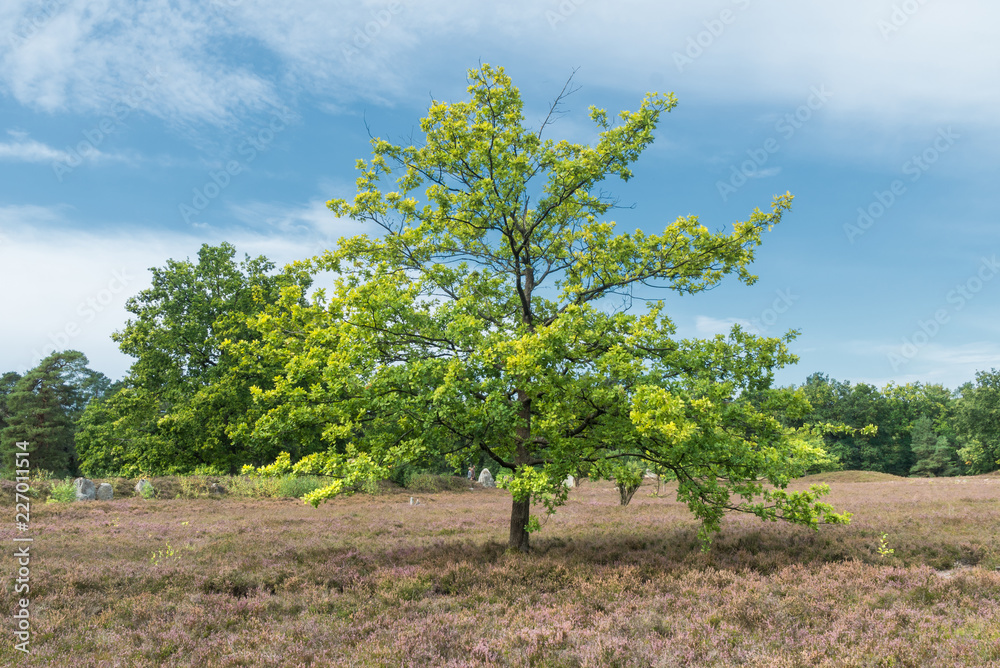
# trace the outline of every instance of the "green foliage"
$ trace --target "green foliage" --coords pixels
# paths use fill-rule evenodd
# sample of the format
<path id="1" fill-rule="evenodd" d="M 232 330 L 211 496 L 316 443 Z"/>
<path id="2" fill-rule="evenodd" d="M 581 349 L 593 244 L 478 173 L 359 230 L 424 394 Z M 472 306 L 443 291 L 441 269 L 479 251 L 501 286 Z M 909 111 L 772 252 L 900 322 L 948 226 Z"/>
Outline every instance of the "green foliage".
<path id="1" fill-rule="evenodd" d="M 88 360 L 83 353 L 73 350 L 52 353 L 22 377 L 14 373 L 5 374 L 0 382 L 0 419 L 4 425 L 0 433 L 0 469 L 8 478 L 13 476 L 15 442 L 27 441 L 31 468 L 43 468 L 60 477 L 78 473 L 77 454 L 74 445 L 75 422 L 88 403 L 102 394 L 110 383 L 104 375 L 87 368 Z"/>
<path id="2" fill-rule="evenodd" d="M 839 423 L 852 427 L 855 431 L 834 431 L 823 434 L 824 447 L 845 469 L 887 472 L 894 475 L 954 475 L 962 473 L 956 451 L 965 440 L 955 419 L 955 400 L 950 391 L 940 385 L 908 384 L 902 386 L 891 384 L 881 389 L 863 383 L 853 386 L 849 383 L 836 381 L 818 373 L 810 376 L 801 389 L 813 409 L 796 420 L 785 419 L 786 424 L 795 426 L 807 423 Z M 916 445 L 916 425 L 924 416 L 935 435 L 931 451 L 939 447 L 938 453 L 931 458 L 926 444 Z M 877 431 L 869 433 L 862 430 L 865 425 L 877 425 Z"/>
<path id="3" fill-rule="evenodd" d="M 627 506 L 642 483 L 646 468 L 642 461 L 634 458 L 618 458 L 607 460 L 601 468 L 603 472 L 603 477 L 614 481 L 620 496 L 620 505 Z"/>
<path id="4" fill-rule="evenodd" d="M 991 472 L 1000 467 L 1000 371 L 992 369 L 977 373 L 975 383 L 968 383 L 960 389 L 960 398 L 956 407 L 956 421 L 960 430 L 966 441 L 960 452 L 972 473 L 982 473 Z"/>
<path id="5" fill-rule="evenodd" d="M 284 369 L 271 387 L 253 391 L 260 407 L 252 435 L 297 434 L 328 446 L 323 472 L 334 477 L 333 484 L 306 497 L 312 503 L 356 489 L 362 481 L 387 476 L 397 464 L 445 457 L 456 471 L 481 456 L 513 475 L 497 478 L 512 492 L 511 548 L 527 549 L 530 499 L 545 503 L 552 510 L 566 499 L 565 476 L 623 455 L 670 472 L 679 480 L 679 496 L 712 533 L 727 508 L 808 524 L 820 517 L 837 518 L 809 494 L 784 497 L 765 490 L 765 483 L 781 489 L 805 464 L 806 448 L 776 418 L 809 406 L 796 394 L 770 389 L 774 370 L 797 360 L 786 348 L 794 333 L 778 338 L 756 337 L 735 326 L 729 336 L 705 340 L 677 339 L 663 302 L 644 299 L 643 286 L 664 287 L 685 295 L 715 287 L 730 273 L 748 285 L 757 279 L 748 270 L 761 239 L 791 207 L 791 194 L 775 196 L 768 213 L 756 210 L 729 230 L 712 232 L 694 216 L 680 216 L 657 234 L 620 232 L 604 217 L 614 205 L 601 184 L 611 177 L 631 179 L 631 166 L 651 142 L 660 117 L 676 105 L 673 95 L 647 94 L 636 111 L 622 111 L 614 124 L 603 109 L 590 108 L 598 138 L 591 146 L 542 138 L 549 121 L 535 131 L 524 127 L 521 95 L 502 69 L 486 65 L 470 72 L 469 101 L 433 104 L 420 126 L 424 138 L 405 148 L 376 137 L 371 160 L 360 162 L 354 201 L 330 200 L 333 213 L 380 226 L 384 234 L 344 239 L 338 248 L 295 266 L 301 272 L 333 274 L 333 285 L 307 300 L 302 290 L 289 288 L 253 322 L 259 333 L 247 350 L 261 359 L 281 361 Z M 646 306 L 635 315 L 605 306 L 622 295 Z"/>
<path id="6" fill-rule="evenodd" d="M 50 486 L 48 502 L 69 503 L 75 501 L 75 487 L 73 479 L 67 478 L 66 479 L 52 482 Z"/>
<path id="7" fill-rule="evenodd" d="M 125 476 L 195 472 L 235 472 L 242 464 L 270 461 L 284 448 L 302 456 L 301 444 L 264 436 L 252 441 L 239 428 L 253 405 L 252 394 L 255 388 L 268 387 L 271 377 L 281 368 L 245 354 L 245 347 L 255 335 L 245 322 L 268 304 L 276 303 L 282 290 L 291 286 L 305 290 L 309 279 L 296 273 L 269 274 L 275 266 L 264 257 L 235 262 L 235 248 L 225 243 L 215 247 L 203 245 L 196 262 L 168 260 L 165 267 L 153 269 L 152 286 L 128 300 L 126 309 L 135 316 L 114 337 L 122 351 L 136 359 L 123 383 L 105 400 L 90 406 L 81 420 L 76 440 L 82 469 L 89 474 L 113 472 Z"/>
<path id="8" fill-rule="evenodd" d="M 920 476 L 945 476 L 956 475 L 959 471 L 956 450 L 947 437 L 936 433 L 930 418 L 923 416 L 913 426 L 911 445 L 914 457 L 917 461 L 910 470 L 911 475 Z"/>
<path id="9" fill-rule="evenodd" d="M 299 498 L 309 494 L 323 487 L 325 483 L 322 479 L 315 476 L 307 476 L 289 475 L 278 478 L 278 484 L 275 496 L 282 498 Z"/>
<path id="10" fill-rule="evenodd" d="M 151 553 L 150 562 L 151 566 L 156 566 L 163 564 L 175 563 L 181 560 L 181 555 L 180 550 L 172 547 L 168 542 L 164 548 Z M 193 549 L 190 545 L 186 548 L 189 550 Z"/>
<path id="11" fill-rule="evenodd" d="M 413 477 L 417 472 L 417 468 L 408 462 L 399 462 L 390 470 L 389 480 L 404 488 L 409 487 Z"/>
<path id="12" fill-rule="evenodd" d="M 887 539 L 889 534 L 885 533 L 882 533 L 880 539 L 879 545 L 876 550 L 879 555 L 883 557 L 887 557 L 893 555 L 895 551 L 893 548 L 889 548 Z"/>
<path id="13" fill-rule="evenodd" d="M 468 490 L 469 486 L 468 481 L 460 476 L 450 475 L 442 475 L 426 473 L 415 473 L 410 479 L 409 484 L 405 486 L 411 491 L 425 493 L 432 493 L 446 491 Z"/>

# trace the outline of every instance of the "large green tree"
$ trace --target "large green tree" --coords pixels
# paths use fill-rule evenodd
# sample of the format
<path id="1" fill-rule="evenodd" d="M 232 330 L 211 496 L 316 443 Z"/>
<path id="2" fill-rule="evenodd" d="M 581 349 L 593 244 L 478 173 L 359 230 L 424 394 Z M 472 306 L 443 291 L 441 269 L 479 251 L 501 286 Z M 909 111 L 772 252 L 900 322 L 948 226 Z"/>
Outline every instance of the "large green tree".
<path id="1" fill-rule="evenodd" d="M 992 369 L 988 371 L 977 372 L 975 383 L 968 383 L 959 388 L 960 398 L 955 408 L 957 428 L 965 444 L 960 453 L 972 473 L 983 473 L 995 471 L 1000 465 L 1000 371 Z"/>
<path id="2" fill-rule="evenodd" d="M 677 476 L 679 496 L 702 521 L 706 541 L 727 509 L 808 524 L 846 519 L 816 499 L 822 489 L 787 494 L 782 488 L 818 454 L 808 439 L 797 438 L 774 417 L 778 412 L 803 412 L 809 405 L 796 393 L 770 390 L 773 369 L 795 361 L 783 338 L 759 338 L 735 327 L 729 336 L 703 340 L 677 339 L 663 301 L 647 300 L 644 285 L 689 295 L 711 288 L 731 273 L 748 285 L 757 279 L 748 269 L 763 233 L 775 226 L 791 205 L 791 194 L 776 196 L 768 213 L 756 210 L 728 231 L 710 231 L 693 215 L 678 217 L 659 234 L 619 232 L 604 216 L 614 205 L 601 187 L 606 178 L 631 179 L 630 167 L 651 142 L 661 115 L 675 107 L 674 95 L 647 94 L 637 111 L 620 112 L 617 124 L 601 109 L 589 110 L 599 135 L 591 146 L 544 138 L 552 114 L 536 131 L 525 128 L 521 95 L 503 70 L 486 65 L 470 72 L 469 101 L 433 104 L 421 124 L 422 142 L 405 148 L 376 137 L 371 161 L 360 161 L 356 197 L 327 203 L 333 213 L 378 225 L 379 236 L 357 236 L 299 266 L 313 272 L 331 272 L 335 278 L 331 293 L 318 292 L 308 308 L 293 308 L 302 292 L 287 291 L 285 304 L 258 319 L 263 341 L 260 353 L 286 359 L 284 376 L 257 397 L 271 408 L 258 420 L 261 431 L 298 424 L 311 436 L 319 426 L 330 452 L 300 461 L 294 469 L 335 475 L 332 485 L 306 498 L 315 504 L 365 479 L 386 475 L 392 464 L 444 453 L 458 468 L 480 453 L 511 475 L 510 549 L 528 550 L 532 498 L 556 506 L 565 498 L 565 474 L 620 458 L 658 466 Z M 647 305 L 638 315 L 614 307 L 622 296 Z M 284 458 L 272 470 L 291 468 L 291 458 Z"/>
<path id="3" fill-rule="evenodd" d="M 274 265 L 263 256 L 236 261 L 236 248 L 225 242 L 218 246 L 202 245 L 196 260 L 168 260 L 165 267 L 152 269 L 152 286 L 129 299 L 126 307 L 134 316 L 114 337 L 122 351 L 136 359 L 119 388 L 103 401 L 91 406 L 82 418 L 77 438 L 82 467 L 86 472 L 137 475 L 145 473 L 183 473 L 195 470 L 237 471 L 242 465 L 272 460 L 280 450 L 261 439 L 252 444 L 232 436 L 252 406 L 251 387 L 266 386 L 277 370 L 242 354 L 240 347 L 256 335 L 245 323 L 266 305 L 276 303 L 283 287 L 307 288 L 309 278 L 300 274 L 272 272 Z"/>
<path id="4" fill-rule="evenodd" d="M 87 405 L 107 391 L 110 381 L 104 375 L 89 368 L 86 356 L 77 350 L 53 352 L 21 377 L 12 372 L 4 375 L 0 397 L 0 417 L 3 421 L 0 439 L 3 460 L 2 469 L 5 473 L 11 473 L 14 463 L 13 455 L 16 442 L 27 441 L 31 469 L 43 469 L 59 477 L 76 474 L 78 469 L 74 440 L 75 423 Z"/>

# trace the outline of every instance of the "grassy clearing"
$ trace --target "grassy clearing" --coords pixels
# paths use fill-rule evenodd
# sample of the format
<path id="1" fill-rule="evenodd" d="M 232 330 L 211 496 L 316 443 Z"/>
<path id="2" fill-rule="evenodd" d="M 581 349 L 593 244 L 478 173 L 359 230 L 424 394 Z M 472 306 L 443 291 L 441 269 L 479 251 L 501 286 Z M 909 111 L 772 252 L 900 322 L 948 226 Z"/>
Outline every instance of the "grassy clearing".
<path id="1" fill-rule="evenodd" d="M 647 483 L 624 509 L 612 484 L 585 482 L 555 516 L 546 519 L 530 556 L 505 554 L 509 496 L 503 490 L 447 491 L 419 495 L 421 505 L 409 506 L 410 491 L 338 499 L 315 510 L 296 500 L 243 498 L 137 499 L 33 506 L 31 581 L 33 655 L 24 659 L 7 639 L 0 647 L 0 665 L 62 666 L 70 656 L 80 665 L 107 666 L 684 666 L 997 665 L 1000 661 L 1000 513 L 1000 479 L 976 478 L 831 483 L 833 504 L 856 514 L 851 526 L 808 529 L 731 516 L 708 555 L 700 551 L 694 523 L 668 487 L 660 498 Z M 14 610 L 12 550 L 3 550 L 0 562 L 4 583 L 0 608 Z M 0 537 L 9 547 L 15 532 L 8 523 Z M 878 553 L 882 534 L 892 555 Z"/>

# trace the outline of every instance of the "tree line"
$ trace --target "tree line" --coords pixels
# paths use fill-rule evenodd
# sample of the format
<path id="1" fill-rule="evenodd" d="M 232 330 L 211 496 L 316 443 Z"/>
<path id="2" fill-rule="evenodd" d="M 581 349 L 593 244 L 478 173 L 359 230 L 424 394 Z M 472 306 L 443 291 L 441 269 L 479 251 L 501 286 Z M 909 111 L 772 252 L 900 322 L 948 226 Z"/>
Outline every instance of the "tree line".
<path id="1" fill-rule="evenodd" d="M 137 358 L 125 378 L 115 382 L 89 367 L 85 354 L 72 350 L 54 352 L 22 376 L 12 370 L 0 376 L 0 430 L 6 463 L 13 461 L 13 442 L 30 441 L 33 467 L 56 477 L 83 475 L 102 477 L 183 474 L 237 474 L 247 465 L 258 467 L 271 463 L 285 450 L 296 460 L 324 450 L 320 437 L 324 425 L 318 419 L 282 430 L 282 416 L 295 412 L 295 406 L 272 406 L 278 415 L 253 402 L 280 372 L 279 364 L 234 354 L 255 340 L 245 325 L 233 326 L 258 310 L 253 297 L 274 298 L 276 286 L 295 282 L 287 275 L 266 276 L 273 265 L 263 257 L 236 263 L 234 246 L 203 246 L 197 262 L 169 260 L 166 267 L 154 269 L 154 286 L 129 300 L 128 309 L 136 316 L 115 338 Z M 844 424 L 858 431 L 822 435 L 829 460 L 818 468 L 874 471 L 916 477 L 974 475 L 1000 468 L 1000 371 L 992 368 L 954 390 L 935 384 L 874 385 L 839 381 L 819 372 L 811 374 L 802 385 L 785 388 L 802 394 L 809 402 L 809 410 L 795 419 L 781 418 L 789 428 L 814 423 Z M 441 472 L 456 469 L 444 458 L 427 457 L 407 470 Z M 268 413 L 267 429 L 255 431 L 256 423 Z M 199 283 L 191 278 L 215 275 L 221 280 Z M 878 427 L 873 435 L 860 433 L 867 424 Z M 478 457 L 472 463 L 480 467 L 490 462 Z M 5 475 L 14 475 L 8 464 Z"/>
<path id="2" fill-rule="evenodd" d="M 247 352 L 260 339 L 246 321 L 277 301 L 282 287 L 308 288 L 309 278 L 294 271 L 273 274 L 274 264 L 264 257 L 236 261 L 236 249 L 226 242 L 218 246 L 203 245 L 196 262 L 169 260 L 164 267 L 153 269 L 153 286 L 130 299 L 126 307 L 134 316 L 114 338 L 135 361 L 125 378 L 113 383 L 103 374 L 88 368 L 85 354 L 73 350 L 54 352 L 22 376 L 12 371 L 0 376 L 0 427 L 5 451 L 12 452 L 13 440 L 28 440 L 35 450 L 33 465 L 58 477 L 83 473 L 96 477 L 202 473 L 237 473 L 246 465 L 260 466 L 272 462 L 284 450 L 296 460 L 325 449 L 320 437 L 325 425 L 319 417 L 293 423 L 284 419 L 296 411 L 296 404 L 266 406 L 254 403 L 283 371 L 282 359 L 266 361 Z M 811 423 L 846 424 L 859 432 L 824 434 L 825 449 L 834 459 L 825 467 L 883 472 L 900 476 L 955 476 L 990 472 L 1000 467 L 1000 370 L 983 371 L 954 391 L 938 384 L 875 385 L 840 381 L 818 372 L 787 389 L 801 393 L 809 402 L 809 411 L 794 419 L 781 418 L 789 428 Z M 445 459 L 424 458 L 423 468 L 436 471 L 452 468 Z M 873 435 L 859 433 L 867 424 L 878 427 Z M 296 401 L 308 402 L 305 382 Z"/>

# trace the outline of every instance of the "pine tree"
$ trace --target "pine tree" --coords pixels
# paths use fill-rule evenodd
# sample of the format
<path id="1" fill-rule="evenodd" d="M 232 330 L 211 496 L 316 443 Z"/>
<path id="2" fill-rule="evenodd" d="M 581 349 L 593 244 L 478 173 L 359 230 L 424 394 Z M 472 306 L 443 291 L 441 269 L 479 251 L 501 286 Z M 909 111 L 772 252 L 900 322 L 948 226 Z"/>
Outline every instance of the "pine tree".
<path id="1" fill-rule="evenodd" d="M 0 438 L 0 450 L 3 454 L 1 470 L 9 475 L 13 469 L 13 451 L 17 442 L 27 441 L 31 470 L 44 469 L 59 477 L 77 474 L 77 464 L 74 443 L 74 424 L 89 399 L 100 394 L 109 381 L 103 374 L 87 369 L 87 357 L 79 351 L 64 351 L 51 354 L 22 377 L 17 378 L 3 397 L 4 423 Z M 5 374 L 4 381 L 12 378 L 11 374 Z"/>
<path id="2" fill-rule="evenodd" d="M 911 468 L 910 473 L 914 476 L 924 476 L 928 477 L 954 475 L 959 471 L 955 459 L 955 448 L 946 436 L 939 435 L 935 432 L 930 418 L 923 416 L 913 425 L 911 447 L 916 462 Z"/>

